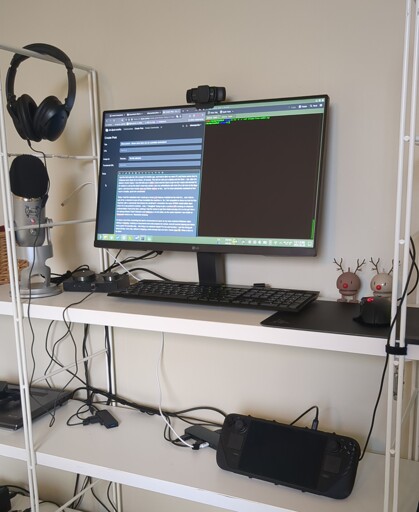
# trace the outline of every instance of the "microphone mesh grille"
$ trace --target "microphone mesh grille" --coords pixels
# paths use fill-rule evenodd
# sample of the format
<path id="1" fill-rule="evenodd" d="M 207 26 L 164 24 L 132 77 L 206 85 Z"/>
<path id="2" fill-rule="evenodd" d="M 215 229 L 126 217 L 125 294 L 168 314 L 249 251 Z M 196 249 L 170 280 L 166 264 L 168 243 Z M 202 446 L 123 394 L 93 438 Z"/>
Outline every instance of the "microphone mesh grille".
<path id="1" fill-rule="evenodd" d="M 13 161 L 10 167 L 10 184 L 12 193 L 20 197 L 29 198 L 39 198 L 45 196 L 48 191 L 49 179 L 47 169 L 40 159 L 32 155 L 18 155 Z"/>

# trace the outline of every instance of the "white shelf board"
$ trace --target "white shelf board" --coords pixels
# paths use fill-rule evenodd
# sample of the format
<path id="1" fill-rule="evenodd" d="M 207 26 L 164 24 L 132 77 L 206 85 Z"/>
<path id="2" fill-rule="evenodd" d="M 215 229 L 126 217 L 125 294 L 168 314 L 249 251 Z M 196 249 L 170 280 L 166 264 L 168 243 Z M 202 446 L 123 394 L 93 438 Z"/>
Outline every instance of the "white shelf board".
<path id="1" fill-rule="evenodd" d="M 215 451 L 209 448 L 199 451 L 174 446 L 163 439 L 164 425 L 162 419 L 122 408 L 113 408 L 112 412 L 121 424 L 112 430 L 98 425 L 68 427 L 65 422 L 79 406 L 78 402 L 71 401 L 57 411 L 54 427 L 48 427 L 49 417 L 43 417 L 33 424 L 37 464 L 44 466 L 94 477 L 239 512 L 357 512 L 361 511 L 381 512 L 383 507 L 384 481 L 384 456 L 369 454 L 360 463 L 354 490 L 346 500 L 336 500 L 275 485 L 224 471 L 216 465 Z M 412 512 L 419 499 L 419 462 L 402 461 L 400 512 Z M 23 431 L 9 432 L 0 431 L 0 455 L 20 458 L 24 444 Z"/>
<path id="2" fill-rule="evenodd" d="M 56 296 L 30 301 L 30 316 L 34 318 L 59 321 L 63 319 L 63 309 L 86 298 L 83 302 L 70 307 L 66 312 L 66 319 L 72 322 L 151 331 L 192 335 L 261 343 L 344 352 L 367 355 L 385 356 L 385 343 L 383 338 L 378 338 L 280 328 L 261 327 L 260 322 L 274 312 L 248 309 L 201 306 L 114 298 L 101 293 L 93 294 L 87 297 L 88 293 L 65 292 Z M 14 315 L 8 286 L 4 285 L 0 287 L 0 315 Z M 408 359 L 419 360 L 419 345 L 409 345 Z M 27 301 L 23 301 L 24 314 L 27 315 Z"/>

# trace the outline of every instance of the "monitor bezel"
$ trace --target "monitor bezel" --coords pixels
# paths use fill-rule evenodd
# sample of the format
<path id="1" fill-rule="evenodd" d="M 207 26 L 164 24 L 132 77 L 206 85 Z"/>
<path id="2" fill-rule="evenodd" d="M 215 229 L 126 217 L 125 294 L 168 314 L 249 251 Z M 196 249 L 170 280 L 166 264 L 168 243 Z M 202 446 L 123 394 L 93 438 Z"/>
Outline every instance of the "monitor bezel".
<path id="1" fill-rule="evenodd" d="M 218 104 L 217 106 L 242 105 L 267 102 L 285 101 L 301 101 L 309 99 L 317 100 L 324 99 L 324 105 L 322 137 L 320 148 L 318 179 L 317 184 L 315 216 L 316 222 L 313 241 L 313 247 L 289 247 L 265 245 L 257 246 L 225 245 L 190 243 L 159 242 L 143 240 L 131 241 L 98 239 L 98 219 L 101 197 L 101 172 L 103 161 L 103 154 L 102 150 L 104 138 L 104 121 L 106 116 L 110 114 L 116 115 L 120 113 L 143 112 L 147 111 L 199 107 L 191 104 L 178 105 L 104 110 L 102 114 L 102 125 L 100 145 L 100 155 L 96 217 L 94 241 L 94 246 L 98 248 L 137 251 L 153 251 L 160 252 L 167 251 L 201 253 L 265 255 L 278 256 L 305 256 L 312 257 L 317 255 L 319 246 L 319 236 L 321 217 L 325 161 L 326 157 L 326 148 L 327 130 L 330 98 L 326 93 L 310 95 L 236 101 L 229 101 Z"/>

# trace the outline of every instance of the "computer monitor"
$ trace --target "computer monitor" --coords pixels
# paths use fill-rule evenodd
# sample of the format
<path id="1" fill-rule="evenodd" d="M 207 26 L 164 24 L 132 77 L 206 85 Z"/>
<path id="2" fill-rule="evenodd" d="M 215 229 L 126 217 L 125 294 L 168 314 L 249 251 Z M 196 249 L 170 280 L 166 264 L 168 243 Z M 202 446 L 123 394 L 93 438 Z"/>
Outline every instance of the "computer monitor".
<path id="1" fill-rule="evenodd" d="M 318 245 L 319 218 L 327 115 L 329 99 L 327 95 L 222 103 L 208 109 L 193 105 L 106 111 L 103 115 L 98 202 L 94 245 L 100 248 L 166 251 L 192 251 L 197 253 L 200 281 L 223 281 L 220 255 L 227 253 L 297 256 L 315 256 Z"/>

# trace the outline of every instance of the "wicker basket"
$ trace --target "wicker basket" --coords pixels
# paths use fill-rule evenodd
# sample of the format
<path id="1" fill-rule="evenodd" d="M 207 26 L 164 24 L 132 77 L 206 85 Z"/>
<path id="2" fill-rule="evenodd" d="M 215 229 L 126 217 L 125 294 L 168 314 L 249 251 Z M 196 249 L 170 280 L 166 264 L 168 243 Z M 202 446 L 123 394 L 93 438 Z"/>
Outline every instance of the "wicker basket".
<path id="1" fill-rule="evenodd" d="M 10 279 L 9 278 L 9 274 L 7 252 L 7 247 L 5 234 L 4 229 L 2 232 L 0 227 L 0 285 L 3 284 L 9 283 Z M 19 271 L 20 270 L 28 266 L 28 262 L 25 260 L 18 260 Z"/>

